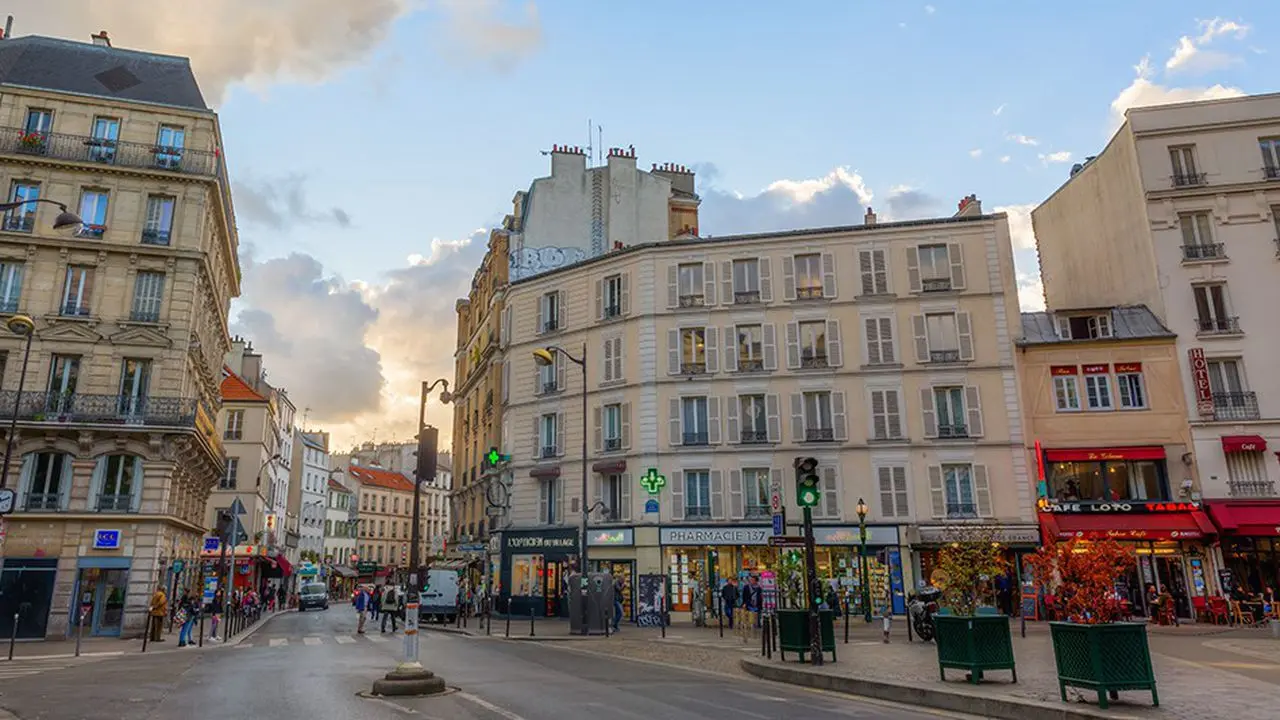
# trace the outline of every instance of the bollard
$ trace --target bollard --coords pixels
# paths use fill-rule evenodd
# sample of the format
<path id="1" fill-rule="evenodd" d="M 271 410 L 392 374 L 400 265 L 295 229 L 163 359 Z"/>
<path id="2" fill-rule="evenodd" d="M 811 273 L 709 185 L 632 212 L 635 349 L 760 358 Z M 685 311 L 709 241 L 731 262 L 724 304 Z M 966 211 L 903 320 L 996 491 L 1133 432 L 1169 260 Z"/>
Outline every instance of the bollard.
<path id="1" fill-rule="evenodd" d="M 75 650 L 75 657 L 80 657 L 81 653 L 81 645 L 83 633 L 83 626 L 86 613 L 83 609 L 80 614 L 80 618 L 77 631 Z"/>
<path id="2" fill-rule="evenodd" d="M 718 613 L 717 614 L 718 623 L 719 627 L 719 637 L 722 639 L 724 635 L 723 610 L 722 612 Z"/>
<path id="3" fill-rule="evenodd" d="M 145 616 L 146 618 L 146 622 L 144 626 L 143 642 L 141 652 L 145 653 L 151 632 L 151 626 L 152 620 L 149 614 Z"/>
<path id="4" fill-rule="evenodd" d="M 1268 622 L 1273 638 L 1280 638 L 1280 620 L 1274 619 L 1269 619 Z"/>
<path id="5" fill-rule="evenodd" d="M 530 637 L 535 637 L 535 610 L 531 606 L 530 611 Z"/>
<path id="6" fill-rule="evenodd" d="M 511 599 L 509 596 L 508 600 L 507 613 L 506 611 L 505 636 L 510 639 L 511 610 Z"/>
<path id="7" fill-rule="evenodd" d="M 485 632 L 486 636 L 491 635 L 492 623 L 492 599 L 490 598 L 485 601 Z"/>
<path id="8" fill-rule="evenodd" d="M 761 653 L 762 657 L 768 657 L 768 637 L 767 632 L 768 624 L 767 617 L 762 618 L 761 633 Z"/>
<path id="9" fill-rule="evenodd" d="M 849 602 L 846 594 L 844 613 L 844 644 L 848 644 L 849 640 Z"/>
<path id="10" fill-rule="evenodd" d="M 205 614 L 203 606 L 202 602 L 199 611 L 198 647 L 203 648 L 204 632 L 204 618 Z"/>
<path id="11" fill-rule="evenodd" d="M 661 637 L 665 639 L 666 635 L 666 626 L 669 621 L 669 617 L 666 610 L 665 596 L 663 596 L 660 608 L 661 611 L 660 616 Z"/>
<path id="12" fill-rule="evenodd" d="M 1026 612 L 1019 612 L 1020 620 L 1020 633 L 1022 638 L 1026 638 Z"/>
<path id="13" fill-rule="evenodd" d="M 11 661 L 13 660 L 19 617 L 19 613 L 15 612 L 13 616 L 13 620 L 8 651 L 8 660 Z"/>

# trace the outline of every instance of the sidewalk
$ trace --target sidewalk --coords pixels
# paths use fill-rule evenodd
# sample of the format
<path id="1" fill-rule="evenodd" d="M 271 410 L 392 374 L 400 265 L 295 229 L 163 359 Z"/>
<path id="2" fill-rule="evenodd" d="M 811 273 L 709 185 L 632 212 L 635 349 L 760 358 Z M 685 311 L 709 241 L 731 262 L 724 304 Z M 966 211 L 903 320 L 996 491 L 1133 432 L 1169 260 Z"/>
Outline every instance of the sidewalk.
<path id="1" fill-rule="evenodd" d="M 43 640 L 17 642 L 14 646 L 14 661 L 33 659 L 68 658 L 75 655 L 76 641 L 74 637 L 68 639 L 52 638 Z M 81 641 L 81 657 L 105 657 L 141 653 L 143 648 L 142 638 L 84 637 Z M 203 648 L 234 647 L 254 633 L 273 617 L 294 610 L 283 610 L 273 613 L 264 613 L 260 619 L 240 632 L 228 642 L 210 642 L 206 636 Z M 163 643 L 147 642 L 146 654 L 178 651 L 177 639 L 179 626 L 175 625 L 170 633 L 166 623 Z M 8 642 L 0 643 L 0 665 L 8 661 Z M 206 635 L 211 629 L 206 621 L 205 629 Z"/>

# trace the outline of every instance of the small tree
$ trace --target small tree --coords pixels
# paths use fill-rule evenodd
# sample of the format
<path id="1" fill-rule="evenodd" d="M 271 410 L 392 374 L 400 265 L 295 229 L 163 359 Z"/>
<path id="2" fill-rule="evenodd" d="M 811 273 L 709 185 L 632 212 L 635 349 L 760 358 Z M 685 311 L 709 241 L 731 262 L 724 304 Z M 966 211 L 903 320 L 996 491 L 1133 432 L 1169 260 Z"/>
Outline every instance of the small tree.
<path id="1" fill-rule="evenodd" d="M 805 579 L 806 575 L 804 562 L 800 553 L 783 551 L 780 555 L 780 560 L 776 577 L 779 607 L 786 609 L 797 609 L 806 607 Z"/>
<path id="2" fill-rule="evenodd" d="M 943 576 L 939 584 L 942 591 L 942 604 L 960 616 L 972 616 L 988 592 L 984 590 L 995 577 L 1007 571 L 1008 563 L 1004 553 L 1005 547 L 998 541 L 1000 528 L 991 526 L 962 525 L 948 528 L 945 532 L 946 545 L 939 550 L 937 566 Z"/>
<path id="3" fill-rule="evenodd" d="M 1055 543 L 1043 547 L 1029 559 L 1037 584 L 1054 591 L 1069 622 L 1085 624 L 1101 624 L 1114 622 L 1122 617 L 1122 600 L 1118 597 L 1115 586 L 1117 580 L 1135 561 L 1131 550 L 1110 539 L 1086 542 L 1073 538 L 1065 543 Z"/>

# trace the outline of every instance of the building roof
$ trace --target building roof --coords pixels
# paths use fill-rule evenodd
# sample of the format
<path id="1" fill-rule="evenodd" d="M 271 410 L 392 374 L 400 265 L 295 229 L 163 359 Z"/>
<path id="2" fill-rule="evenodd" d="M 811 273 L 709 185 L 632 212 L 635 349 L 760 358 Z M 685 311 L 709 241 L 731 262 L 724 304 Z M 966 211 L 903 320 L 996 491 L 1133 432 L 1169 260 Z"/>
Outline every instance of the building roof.
<path id="1" fill-rule="evenodd" d="M 351 493 L 352 491 L 344 485 L 331 477 L 328 477 L 328 488 L 334 491 L 346 493 Z"/>
<path id="2" fill-rule="evenodd" d="M 413 483 L 401 473 L 389 471 L 384 469 L 365 466 L 352 465 L 349 469 L 349 474 L 364 485 L 370 485 L 381 488 L 396 491 L 413 492 L 414 488 Z"/>
<path id="3" fill-rule="evenodd" d="M 1112 336 L 1108 340 L 1175 338 L 1176 334 L 1166 328 L 1144 304 L 1109 308 L 1067 310 L 1055 312 L 1025 312 L 1021 314 L 1022 336 L 1017 340 L 1017 345 L 1029 345 L 1098 342 L 1099 339 L 1078 340 L 1060 338 L 1054 316 L 1091 313 L 1096 314 L 1110 313 Z"/>
<path id="4" fill-rule="evenodd" d="M 208 107 L 202 95 L 187 58 L 122 49 L 42 36 L 27 36 L 0 40 L 0 84 L 19 86 L 136 102 L 143 102 L 208 111 Z"/>
<path id="5" fill-rule="evenodd" d="M 262 395 L 248 385 L 246 381 L 228 368 L 224 367 L 223 378 L 221 386 L 221 396 L 224 401 L 241 402 L 267 402 L 267 398 Z"/>
<path id="6" fill-rule="evenodd" d="M 327 449 L 324 445 L 318 438 L 316 434 L 304 432 L 300 434 L 304 445 L 323 452 L 327 452 Z"/>

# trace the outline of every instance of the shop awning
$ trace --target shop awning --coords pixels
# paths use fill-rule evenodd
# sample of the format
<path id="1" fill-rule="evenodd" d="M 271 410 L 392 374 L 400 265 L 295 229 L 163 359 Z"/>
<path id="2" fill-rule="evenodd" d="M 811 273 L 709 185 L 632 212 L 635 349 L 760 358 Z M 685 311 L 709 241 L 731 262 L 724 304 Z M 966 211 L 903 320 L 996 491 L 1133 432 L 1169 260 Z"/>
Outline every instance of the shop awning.
<path id="1" fill-rule="evenodd" d="M 1068 449 L 1053 449 L 1045 451 L 1046 461 L 1051 462 L 1091 462 L 1121 460 L 1157 460 L 1166 458 L 1164 447 L 1159 446 L 1135 446 L 1131 447 Z"/>
<path id="2" fill-rule="evenodd" d="M 559 478 L 561 471 L 559 464 L 551 466 L 536 466 L 530 470 L 530 476 L 537 479 L 545 480 Z"/>
<path id="3" fill-rule="evenodd" d="M 1212 501 L 1206 505 L 1214 523 L 1223 533 L 1240 536 L 1280 536 L 1280 500 L 1241 500 L 1237 501 Z"/>
<path id="4" fill-rule="evenodd" d="M 291 564 L 284 555 L 277 555 L 271 559 L 274 561 L 281 572 L 282 576 L 286 576 L 292 574 L 292 566 Z"/>
<path id="5" fill-rule="evenodd" d="M 1075 538 L 1090 540 L 1102 539 L 1159 541 L 1164 540 L 1190 540 L 1218 534 L 1217 530 L 1207 515 L 1199 510 L 1182 513 L 1090 515 L 1073 515 L 1041 513 L 1040 520 L 1050 538 L 1064 540 Z"/>
<path id="6" fill-rule="evenodd" d="M 461 570 L 466 568 L 471 562 L 467 560 L 450 560 L 431 564 L 429 569 L 436 570 Z"/>
<path id="7" fill-rule="evenodd" d="M 1224 453 L 1232 453 L 1265 452 L 1267 448 L 1266 440 L 1260 436 L 1254 435 L 1236 435 L 1232 436 L 1222 436 L 1221 439 Z"/>
<path id="8" fill-rule="evenodd" d="M 337 575 L 344 578 L 353 578 L 359 576 L 356 570 L 348 566 L 342 565 L 337 565 L 332 567 L 332 571 Z"/>

